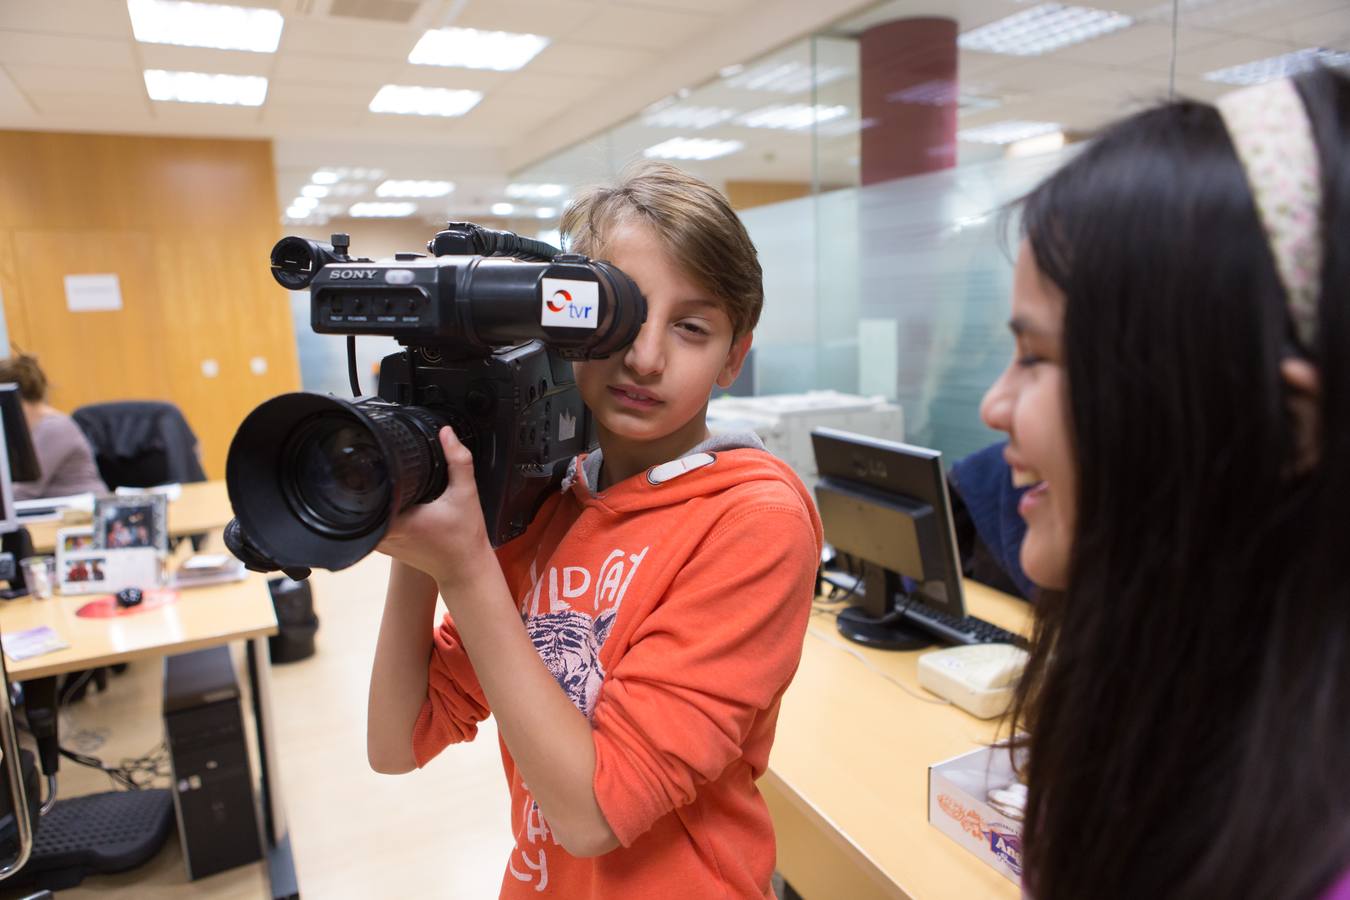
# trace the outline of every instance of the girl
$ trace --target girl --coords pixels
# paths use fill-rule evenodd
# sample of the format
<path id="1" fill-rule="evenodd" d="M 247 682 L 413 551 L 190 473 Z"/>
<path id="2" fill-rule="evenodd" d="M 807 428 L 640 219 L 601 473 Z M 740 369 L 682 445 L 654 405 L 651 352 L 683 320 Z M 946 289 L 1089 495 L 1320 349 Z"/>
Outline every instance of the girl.
<path id="1" fill-rule="evenodd" d="M 1028 735 L 1025 885 L 1034 898 L 1344 898 L 1350 891 L 1350 576 L 1344 519 L 1350 504 L 1350 104 L 1350 81 L 1327 70 L 1234 93 L 1214 107 L 1190 101 L 1169 104 L 1118 123 L 1027 198 L 1011 306 L 1017 357 L 984 398 L 981 417 L 1011 438 L 1006 454 L 1017 481 L 1034 485 L 1019 504 L 1029 529 L 1019 557 L 1028 576 L 1045 589 L 1036 611 L 1035 647 L 1013 711 L 1014 729 Z"/>

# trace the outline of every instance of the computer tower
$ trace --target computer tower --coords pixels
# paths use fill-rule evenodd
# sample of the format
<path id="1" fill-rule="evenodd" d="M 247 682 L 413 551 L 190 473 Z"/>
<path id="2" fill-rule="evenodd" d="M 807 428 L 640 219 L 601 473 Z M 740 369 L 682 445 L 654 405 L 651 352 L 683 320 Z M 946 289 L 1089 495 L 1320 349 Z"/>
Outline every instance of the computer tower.
<path id="1" fill-rule="evenodd" d="M 188 877 L 192 880 L 261 859 L 261 845 L 249 758 L 240 705 L 240 695 L 228 647 L 221 646 L 165 658 L 163 712 L 173 775 L 173 800 Z"/>

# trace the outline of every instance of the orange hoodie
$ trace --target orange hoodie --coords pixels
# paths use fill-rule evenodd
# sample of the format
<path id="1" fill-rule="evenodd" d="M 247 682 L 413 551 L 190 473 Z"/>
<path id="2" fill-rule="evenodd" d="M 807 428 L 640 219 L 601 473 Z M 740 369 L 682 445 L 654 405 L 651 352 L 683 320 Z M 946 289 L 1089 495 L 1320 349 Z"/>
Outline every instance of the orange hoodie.
<path id="1" fill-rule="evenodd" d="M 501 749 L 512 798 L 512 826 L 517 840 L 502 881 L 501 897 L 634 898 L 770 897 L 775 848 L 771 819 L 755 783 L 767 764 L 782 695 L 798 665 L 815 585 L 823 531 L 808 492 L 787 465 L 752 445 L 697 454 L 705 447 L 727 445 L 716 438 L 677 461 L 630 478 L 597 495 L 588 486 L 598 471 L 596 455 L 579 457 L 572 482 L 545 503 L 524 535 L 499 549 L 498 558 L 536 648 L 562 688 L 592 723 L 596 754 L 594 795 L 622 847 L 596 858 L 574 858 L 556 842 L 506 748 Z M 450 743 L 472 739 L 489 709 L 449 615 L 437 631 L 429 671 L 428 697 L 413 733 L 414 753 L 421 767 Z"/>

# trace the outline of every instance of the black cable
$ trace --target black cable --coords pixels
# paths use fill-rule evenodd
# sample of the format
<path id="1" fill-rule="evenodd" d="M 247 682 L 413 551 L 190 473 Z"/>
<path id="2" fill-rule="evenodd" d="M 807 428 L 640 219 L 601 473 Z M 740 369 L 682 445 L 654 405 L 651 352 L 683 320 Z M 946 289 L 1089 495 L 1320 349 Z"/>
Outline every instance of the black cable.
<path id="1" fill-rule="evenodd" d="M 351 389 L 354 397 L 361 397 L 355 347 L 355 335 L 347 335 L 348 372 Z"/>

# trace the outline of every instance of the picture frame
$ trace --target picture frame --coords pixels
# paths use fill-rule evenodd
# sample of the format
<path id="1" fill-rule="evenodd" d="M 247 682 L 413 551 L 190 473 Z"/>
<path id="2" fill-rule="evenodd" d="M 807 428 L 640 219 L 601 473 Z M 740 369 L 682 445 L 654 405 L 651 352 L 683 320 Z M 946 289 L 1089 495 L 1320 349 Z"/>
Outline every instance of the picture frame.
<path id="1" fill-rule="evenodd" d="M 58 557 L 63 553 L 73 552 L 90 549 L 95 549 L 95 539 L 92 524 L 80 526 L 61 528 L 56 531 L 56 539 L 55 550 Z"/>
<path id="2" fill-rule="evenodd" d="M 103 550 L 114 550 L 151 547 L 162 553 L 168 553 L 167 500 L 162 494 L 140 494 L 142 495 L 101 497 L 95 500 L 93 520 L 94 547 Z"/>
<path id="3" fill-rule="evenodd" d="M 148 588 L 157 586 L 161 580 L 161 557 L 159 551 L 151 546 L 119 549 L 86 549 L 65 552 L 58 557 L 57 576 L 62 594 L 110 593 L 129 586 Z"/>

